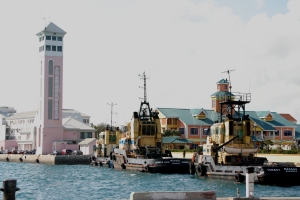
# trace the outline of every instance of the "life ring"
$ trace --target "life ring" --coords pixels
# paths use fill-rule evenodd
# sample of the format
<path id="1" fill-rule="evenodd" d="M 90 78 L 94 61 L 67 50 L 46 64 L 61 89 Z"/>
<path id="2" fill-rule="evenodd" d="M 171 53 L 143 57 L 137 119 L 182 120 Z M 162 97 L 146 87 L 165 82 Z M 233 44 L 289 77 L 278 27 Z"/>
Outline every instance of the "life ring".
<path id="1" fill-rule="evenodd" d="M 243 174 L 237 173 L 235 175 L 236 182 L 240 182 L 241 183 L 245 181 L 245 176 L 241 175 Z"/>
<path id="2" fill-rule="evenodd" d="M 126 169 L 126 167 L 124 163 L 122 163 L 121 166 L 122 169 Z"/>
<path id="3" fill-rule="evenodd" d="M 20 156 L 19 160 L 22 162 L 23 162 L 23 160 Z"/>
<path id="4" fill-rule="evenodd" d="M 189 163 L 189 169 L 190 175 L 194 175 L 195 173 L 195 167 L 194 162 L 190 162 L 192 163 Z"/>
<path id="5" fill-rule="evenodd" d="M 7 163 L 9 160 L 8 156 L 6 159 Z"/>

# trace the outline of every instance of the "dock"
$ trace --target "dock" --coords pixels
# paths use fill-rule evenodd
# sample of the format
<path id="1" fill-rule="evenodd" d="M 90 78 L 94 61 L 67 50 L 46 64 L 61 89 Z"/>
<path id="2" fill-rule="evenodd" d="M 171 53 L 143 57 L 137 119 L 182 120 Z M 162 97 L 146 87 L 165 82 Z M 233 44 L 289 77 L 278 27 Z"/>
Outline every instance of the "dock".
<path id="1" fill-rule="evenodd" d="M 14 162 L 29 163 L 48 164 L 54 165 L 65 164 L 73 165 L 78 164 L 89 164 L 90 162 L 90 155 L 41 155 L 21 154 L 0 154 L 0 161 L 5 162 Z"/>

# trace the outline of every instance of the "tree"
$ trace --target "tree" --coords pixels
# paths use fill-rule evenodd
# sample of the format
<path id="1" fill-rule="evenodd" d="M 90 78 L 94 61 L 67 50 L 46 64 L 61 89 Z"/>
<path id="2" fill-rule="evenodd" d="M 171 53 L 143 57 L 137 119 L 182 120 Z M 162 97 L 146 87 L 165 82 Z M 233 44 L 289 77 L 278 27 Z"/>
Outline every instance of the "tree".
<path id="1" fill-rule="evenodd" d="M 163 133 L 162 133 L 164 137 L 169 136 L 179 136 L 182 134 L 177 130 L 171 130 L 167 129 L 166 131 L 165 129 Z"/>
<path id="2" fill-rule="evenodd" d="M 96 131 L 95 132 L 96 138 L 100 137 L 99 136 L 99 133 L 103 132 L 108 127 L 106 126 L 110 126 L 109 125 L 105 123 L 102 123 L 95 125 L 94 126 L 92 122 L 91 125 Z"/>

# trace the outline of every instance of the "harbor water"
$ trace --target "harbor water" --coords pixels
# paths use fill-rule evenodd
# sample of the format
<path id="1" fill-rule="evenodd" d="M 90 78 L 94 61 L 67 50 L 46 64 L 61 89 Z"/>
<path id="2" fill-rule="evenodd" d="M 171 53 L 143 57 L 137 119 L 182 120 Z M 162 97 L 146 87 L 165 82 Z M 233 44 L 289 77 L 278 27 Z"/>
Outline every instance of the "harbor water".
<path id="1" fill-rule="evenodd" d="M 98 167 L 87 165 L 51 165 L 26 163 L 0 162 L 0 180 L 13 179 L 17 179 L 17 187 L 21 189 L 16 192 L 16 199 L 21 200 L 25 200 L 32 199 L 41 200 L 45 199 L 49 200 L 56 199 L 60 200 L 71 199 L 130 199 L 130 192 L 159 191 L 215 191 L 218 197 L 236 197 L 236 192 L 238 187 L 241 196 L 245 196 L 246 191 L 244 183 L 236 183 L 231 180 L 226 181 L 217 179 L 201 178 L 187 174 L 182 175 L 178 174 L 152 174 L 130 171 L 118 170 L 102 167 Z M 256 184 L 254 189 L 255 197 L 300 197 L 300 186 L 282 187 L 260 185 Z"/>

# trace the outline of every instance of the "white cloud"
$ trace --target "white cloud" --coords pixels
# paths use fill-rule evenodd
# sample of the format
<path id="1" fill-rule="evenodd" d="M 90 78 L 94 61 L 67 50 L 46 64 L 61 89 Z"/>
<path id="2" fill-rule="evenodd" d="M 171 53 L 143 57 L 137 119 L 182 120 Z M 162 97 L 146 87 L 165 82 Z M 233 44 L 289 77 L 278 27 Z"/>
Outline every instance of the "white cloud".
<path id="1" fill-rule="evenodd" d="M 143 97 L 143 90 L 138 88 L 144 84 L 137 76 L 145 71 L 150 78 L 147 82 L 148 98 L 152 107 L 201 107 L 209 109 L 211 105 L 210 97 L 216 90 L 216 82 L 223 78 L 229 78 L 222 71 L 235 68 L 231 75 L 233 91 L 252 92 L 252 101 L 247 108 L 254 110 L 269 110 L 279 112 L 289 112 L 300 121 L 300 105 L 296 102 L 300 98 L 299 89 L 299 37 L 299 11 L 298 1 L 289 1 L 288 6 L 289 12 L 285 14 L 277 14 L 271 17 L 264 12 L 253 16 L 246 23 L 241 21 L 242 16 L 236 16 L 230 6 L 220 6 L 214 1 L 173 1 L 32 1 L 0 2 L 0 17 L 3 31 L 1 54 L 3 55 L 1 69 L 6 74 L 0 80 L 3 87 L 2 105 L 15 107 L 18 111 L 37 109 L 38 77 L 38 39 L 35 34 L 44 27 L 44 22 L 41 17 L 51 18 L 52 21 L 67 32 L 64 42 L 64 108 L 73 108 L 91 116 L 94 123 L 106 122 L 110 124 L 110 107 L 107 103 L 117 103 L 113 110 L 119 114 L 112 117 L 121 124 L 130 120 L 133 112 L 139 108 L 139 97 Z"/>

